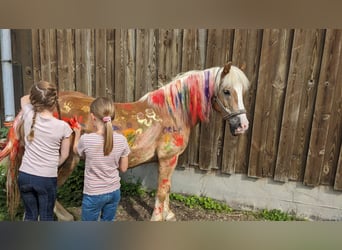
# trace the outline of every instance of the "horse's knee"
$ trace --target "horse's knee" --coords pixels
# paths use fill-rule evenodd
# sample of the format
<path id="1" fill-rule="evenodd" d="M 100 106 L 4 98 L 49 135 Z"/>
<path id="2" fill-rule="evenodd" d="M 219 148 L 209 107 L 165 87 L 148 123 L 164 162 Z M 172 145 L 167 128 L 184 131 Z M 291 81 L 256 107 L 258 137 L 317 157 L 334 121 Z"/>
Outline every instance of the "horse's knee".
<path id="1" fill-rule="evenodd" d="M 163 179 L 159 187 L 157 192 L 157 196 L 160 202 L 164 202 L 166 198 L 170 191 L 171 185 L 169 180 L 167 179 Z"/>
<path id="2" fill-rule="evenodd" d="M 164 190 L 158 190 L 157 195 L 158 200 L 162 203 L 165 201 L 167 194 L 168 193 Z"/>

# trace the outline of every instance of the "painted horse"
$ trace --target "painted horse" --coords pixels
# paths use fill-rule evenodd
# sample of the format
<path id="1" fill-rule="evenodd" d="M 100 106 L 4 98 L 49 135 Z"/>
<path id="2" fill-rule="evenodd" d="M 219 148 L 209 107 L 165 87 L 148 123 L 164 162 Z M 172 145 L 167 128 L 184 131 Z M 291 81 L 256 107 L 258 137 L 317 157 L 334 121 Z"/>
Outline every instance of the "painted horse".
<path id="1" fill-rule="evenodd" d="M 171 184 L 171 177 L 176 166 L 179 156 L 185 149 L 188 143 L 190 130 L 196 123 L 208 121 L 212 107 L 222 114 L 223 118 L 229 121 L 231 134 L 236 135 L 244 133 L 248 128 L 248 122 L 243 101 L 243 93 L 249 88 L 249 82 L 242 70 L 228 63 L 222 67 L 215 67 L 203 70 L 194 70 L 179 75 L 169 83 L 158 89 L 148 93 L 137 101 L 130 103 L 115 103 L 115 118 L 112 124 L 114 130 L 125 135 L 131 150 L 129 157 L 129 167 L 134 167 L 152 160 L 157 156 L 159 163 L 159 173 L 156 199 L 151 221 L 175 220 L 175 216 L 169 206 L 169 196 Z M 61 118 L 68 122 L 72 128 L 80 123 L 85 133 L 93 130 L 89 112 L 89 104 L 95 99 L 78 92 L 62 92 L 58 94 L 61 114 Z M 20 113 L 16 118 L 8 136 L 7 144 L 0 154 L 0 161 L 9 155 L 9 160 L 8 189 L 15 184 L 16 173 L 18 166 L 18 158 L 23 150 L 14 132 L 21 118 Z M 77 164 L 79 159 L 71 150 L 69 157 L 58 172 L 58 186 L 63 185 Z"/>

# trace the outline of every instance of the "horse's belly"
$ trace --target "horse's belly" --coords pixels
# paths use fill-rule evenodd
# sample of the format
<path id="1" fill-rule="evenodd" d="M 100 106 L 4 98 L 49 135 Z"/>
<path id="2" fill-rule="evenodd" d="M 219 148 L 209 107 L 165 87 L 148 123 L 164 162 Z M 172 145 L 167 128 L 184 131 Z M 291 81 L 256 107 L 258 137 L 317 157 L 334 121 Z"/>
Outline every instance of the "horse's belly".
<path id="1" fill-rule="evenodd" d="M 131 149 L 131 153 L 129 155 L 129 168 L 134 167 L 141 164 L 148 162 L 150 162 L 154 160 L 155 152 L 155 147 L 151 147 L 149 148 Z"/>

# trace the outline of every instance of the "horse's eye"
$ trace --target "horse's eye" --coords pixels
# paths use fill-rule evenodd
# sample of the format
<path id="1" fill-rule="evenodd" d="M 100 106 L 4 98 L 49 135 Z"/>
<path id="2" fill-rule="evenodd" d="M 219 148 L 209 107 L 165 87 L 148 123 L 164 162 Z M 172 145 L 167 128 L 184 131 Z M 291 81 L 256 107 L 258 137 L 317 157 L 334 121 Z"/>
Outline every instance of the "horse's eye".
<path id="1" fill-rule="evenodd" d="M 231 94 L 229 90 L 223 90 L 223 93 L 226 95 L 230 96 Z"/>

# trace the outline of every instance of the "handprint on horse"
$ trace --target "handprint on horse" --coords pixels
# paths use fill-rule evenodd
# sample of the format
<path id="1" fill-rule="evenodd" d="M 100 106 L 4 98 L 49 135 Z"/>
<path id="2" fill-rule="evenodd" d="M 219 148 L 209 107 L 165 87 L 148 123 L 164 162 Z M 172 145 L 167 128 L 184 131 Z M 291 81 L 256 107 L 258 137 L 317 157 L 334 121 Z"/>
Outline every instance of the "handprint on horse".
<path id="1" fill-rule="evenodd" d="M 129 157 L 129 168 L 154 160 L 156 155 L 159 163 L 158 174 L 158 184 L 154 209 L 151 219 L 152 221 L 175 220 L 175 214 L 170 210 L 169 197 L 171 186 L 171 178 L 178 161 L 178 157 L 187 147 L 191 128 L 199 122 L 208 122 L 212 108 L 221 113 L 223 118 L 229 122 L 231 134 L 236 135 L 244 133 L 248 128 L 248 122 L 243 101 L 243 93 L 249 88 L 249 82 L 242 70 L 228 63 L 221 67 L 214 67 L 203 70 L 194 70 L 179 75 L 169 83 L 158 89 L 150 92 L 135 102 L 129 103 L 115 103 L 115 118 L 112 124 L 114 130 L 125 135 L 131 149 Z M 91 124 L 89 112 L 89 105 L 94 98 L 78 92 L 59 92 L 60 118 L 70 123 L 70 127 L 81 125 L 84 132 L 89 132 L 93 129 Z M 0 162 L 6 157 L 10 158 L 8 165 L 7 186 L 9 206 L 13 212 L 18 204 L 18 193 L 16 189 L 16 176 L 23 150 L 19 143 L 16 131 L 22 117 L 19 112 L 8 135 L 7 144 L 0 153 Z M 78 163 L 79 159 L 70 149 L 70 156 L 58 171 L 58 186 L 63 185 Z"/>

